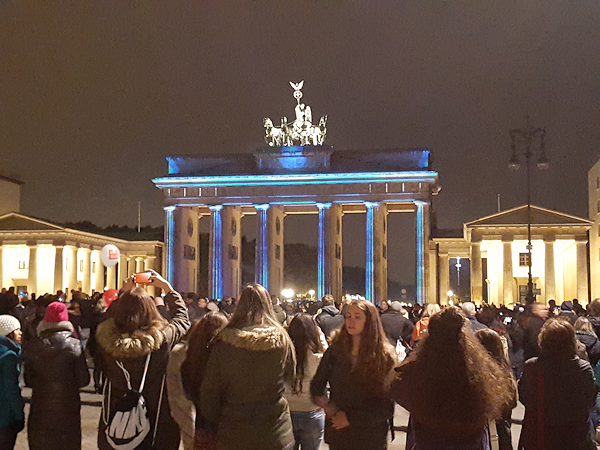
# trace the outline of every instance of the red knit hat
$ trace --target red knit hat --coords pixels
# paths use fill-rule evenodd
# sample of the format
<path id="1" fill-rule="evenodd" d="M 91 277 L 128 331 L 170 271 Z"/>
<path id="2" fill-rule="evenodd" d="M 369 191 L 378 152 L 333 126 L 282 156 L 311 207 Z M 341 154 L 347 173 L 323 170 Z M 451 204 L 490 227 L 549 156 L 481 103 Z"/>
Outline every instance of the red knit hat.
<path id="1" fill-rule="evenodd" d="M 44 317 L 44 321 L 49 322 L 55 322 L 68 321 L 69 319 L 67 308 L 65 304 L 60 302 L 52 302 L 47 306 Z"/>

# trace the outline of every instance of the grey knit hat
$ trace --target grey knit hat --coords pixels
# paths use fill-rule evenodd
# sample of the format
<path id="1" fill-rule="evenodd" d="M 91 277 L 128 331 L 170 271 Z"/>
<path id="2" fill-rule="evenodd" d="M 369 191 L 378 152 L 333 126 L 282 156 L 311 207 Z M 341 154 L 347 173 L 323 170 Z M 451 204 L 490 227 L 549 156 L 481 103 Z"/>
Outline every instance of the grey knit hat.
<path id="1" fill-rule="evenodd" d="M 16 330 L 21 329 L 20 323 L 18 319 L 11 315 L 0 315 L 0 336 L 6 336 Z"/>

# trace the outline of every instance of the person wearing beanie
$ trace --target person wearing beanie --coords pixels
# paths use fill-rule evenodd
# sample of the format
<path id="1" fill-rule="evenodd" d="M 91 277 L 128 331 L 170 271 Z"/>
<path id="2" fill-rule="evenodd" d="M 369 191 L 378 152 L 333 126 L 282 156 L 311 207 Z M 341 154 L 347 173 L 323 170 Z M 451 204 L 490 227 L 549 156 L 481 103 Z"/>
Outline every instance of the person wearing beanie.
<path id="1" fill-rule="evenodd" d="M 407 347 L 412 335 L 414 327 L 411 321 L 404 317 L 401 312 L 402 307 L 400 302 L 394 300 L 386 313 L 381 315 L 381 322 L 386 335 L 391 344 L 396 348 L 398 341 L 400 341 L 403 346 Z"/>
<path id="2" fill-rule="evenodd" d="M 19 321 L 11 315 L 0 315 L 0 439 L 0 449 L 12 450 L 15 445 L 17 435 L 24 427 L 24 406 L 19 383 L 19 361 L 21 354 L 21 326 Z"/>
<path id="3" fill-rule="evenodd" d="M 31 405 L 27 424 L 29 448 L 32 450 L 43 449 L 81 450 L 80 389 L 89 383 L 90 376 L 80 341 L 74 335 L 74 329 L 69 319 L 66 304 L 59 302 L 52 302 L 47 306 L 43 319 L 37 326 L 38 339 L 33 340 L 26 348 L 24 353 L 25 365 L 25 384 L 32 388 Z"/>

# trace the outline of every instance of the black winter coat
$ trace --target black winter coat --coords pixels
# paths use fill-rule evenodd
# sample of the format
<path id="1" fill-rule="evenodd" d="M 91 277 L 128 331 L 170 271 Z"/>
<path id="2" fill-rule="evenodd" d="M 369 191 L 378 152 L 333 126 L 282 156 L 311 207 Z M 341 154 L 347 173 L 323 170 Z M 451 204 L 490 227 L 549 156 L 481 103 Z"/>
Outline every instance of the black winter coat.
<path id="1" fill-rule="evenodd" d="M 576 337 L 579 341 L 585 345 L 589 361 L 593 368 L 597 364 L 600 359 L 600 342 L 597 337 L 594 333 L 590 333 L 583 331 L 576 331 Z"/>
<path id="2" fill-rule="evenodd" d="M 177 449 L 180 441 L 179 427 L 170 414 L 166 383 L 163 386 L 170 352 L 186 333 L 190 326 L 186 305 L 177 292 L 169 292 L 164 299 L 169 306 L 173 318 L 165 329 L 151 328 L 134 336 L 122 335 L 118 330 L 112 318 L 107 319 L 98 326 L 96 337 L 98 349 L 95 359 L 96 366 L 103 374 L 110 386 L 110 391 L 106 388 L 103 402 L 108 408 L 101 414 L 98 432 L 98 448 L 102 450 L 111 448 L 106 439 L 105 431 L 108 418 L 119 400 L 128 391 L 124 374 L 117 364 L 119 360 L 130 374 L 132 387 L 137 390 L 140 385 L 147 355 L 151 354 L 145 385 L 142 393 L 146 402 L 148 416 L 152 428 L 145 440 L 136 448 L 141 449 Z M 152 441 L 156 429 L 155 443 L 152 447 Z"/>
<path id="3" fill-rule="evenodd" d="M 381 450 L 387 448 L 386 440 L 389 427 L 389 419 L 393 418 L 394 410 L 393 401 L 389 399 L 387 393 L 376 394 L 368 392 L 357 378 L 351 363 L 340 350 L 340 346 L 334 344 L 327 349 L 311 382 L 310 392 L 312 396 L 324 396 L 329 382 L 329 398 L 334 405 L 346 414 L 350 426 L 337 430 L 332 428 L 330 420 L 327 420 L 325 427 L 325 440 L 332 448 L 348 450 Z"/>
<path id="4" fill-rule="evenodd" d="M 588 362 L 576 357 L 572 359 L 559 360 L 542 357 L 529 359 L 525 364 L 522 377 L 519 382 L 519 399 L 526 408 L 520 440 L 520 448 L 527 450 L 582 450 L 594 448 L 589 435 L 590 429 L 589 419 L 596 395 L 593 370 Z M 542 413 L 538 414 L 541 406 Z"/>
<path id="5" fill-rule="evenodd" d="M 398 311 L 393 310 L 389 310 L 380 316 L 383 328 L 391 344 L 396 348 L 397 342 L 401 337 L 404 341 L 404 343 L 410 343 L 411 337 L 413 332 L 414 326 L 411 321 L 407 319 Z"/>
<path id="6" fill-rule="evenodd" d="M 33 450 L 38 449 L 55 449 L 68 450 L 81 448 L 80 389 L 89 383 L 90 377 L 80 342 L 73 334 L 74 330 L 70 322 L 51 322 L 41 321 L 38 326 L 39 339 L 32 340 L 24 353 L 25 365 L 24 373 L 26 385 L 32 388 L 31 406 L 27 423 L 29 448 Z"/>
<path id="7" fill-rule="evenodd" d="M 324 333 L 325 337 L 329 340 L 332 332 L 341 327 L 344 322 L 344 317 L 336 307 L 332 305 L 328 305 L 323 307 L 321 313 L 316 316 L 315 321 Z"/>

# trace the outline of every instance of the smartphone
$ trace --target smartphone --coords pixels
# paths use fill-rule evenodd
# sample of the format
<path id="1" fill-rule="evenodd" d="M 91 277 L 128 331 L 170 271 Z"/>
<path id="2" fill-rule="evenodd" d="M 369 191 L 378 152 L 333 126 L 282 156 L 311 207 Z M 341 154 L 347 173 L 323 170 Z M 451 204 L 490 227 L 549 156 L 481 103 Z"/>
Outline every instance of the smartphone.
<path id="1" fill-rule="evenodd" d="M 504 319 L 504 323 L 506 324 L 510 324 L 511 323 L 513 318 L 510 316 L 506 316 Z"/>
<path id="2" fill-rule="evenodd" d="M 141 272 L 143 273 L 138 273 L 134 274 L 133 279 L 133 280 L 136 284 L 149 283 L 149 280 L 152 275 L 152 272 Z"/>

